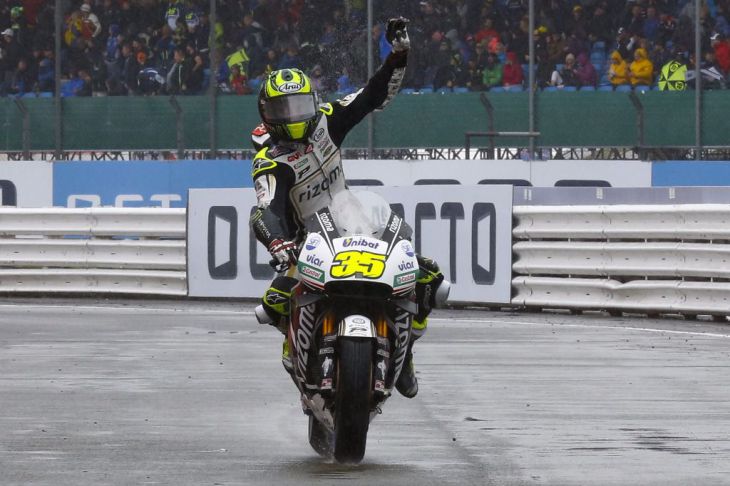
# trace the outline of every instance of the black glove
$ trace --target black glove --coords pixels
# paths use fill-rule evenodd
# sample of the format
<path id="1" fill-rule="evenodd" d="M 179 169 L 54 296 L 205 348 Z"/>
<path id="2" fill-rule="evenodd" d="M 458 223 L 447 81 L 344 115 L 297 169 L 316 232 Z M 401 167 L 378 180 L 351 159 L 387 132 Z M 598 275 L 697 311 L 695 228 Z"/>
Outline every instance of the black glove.
<path id="1" fill-rule="evenodd" d="M 408 51 L 410 47 L 410 42 L 406 27 L 409 21 L 403 17 L 396 18 L 392 18 L 387 21 L 386 28 L 386 40 L 391 44 L 394 52 L 401 52 Z"/>
<path id="2" fill-rule="evenodd" d="M 287 269 L 292 265 L 297 264 L 297 247 L 294 242 L 278 239 L 276 239 L 269 245 L 268 250 L 273 258 L 272 264 L 277 272 L 281 272 Z"/>

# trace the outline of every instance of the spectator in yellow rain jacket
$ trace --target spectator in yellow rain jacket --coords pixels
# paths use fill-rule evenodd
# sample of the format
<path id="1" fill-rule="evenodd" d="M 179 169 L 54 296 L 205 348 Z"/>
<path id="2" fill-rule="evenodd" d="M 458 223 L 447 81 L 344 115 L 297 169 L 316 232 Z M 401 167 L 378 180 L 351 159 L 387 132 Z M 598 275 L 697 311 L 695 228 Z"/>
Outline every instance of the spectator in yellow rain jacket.
<path id="1" fill-rule="evenodd" d="M 612 86 L 614 87 L 625 84 L 629 84 L 628 69 L 627 64 L 618 51 L 614 51 L 611 53 L 607 76 Z"/>
<path id="2" fill-rule="evenodd" d="M 647 51 L 643 48 L 638 48 L 634 53 L 634 60 L 630 66 L 629 73 L 630 81 L 633 86 L 640 85 L 645 85 L 649 86 L 652 84 L 653 72 L 653 63 L 649 60 Z"/>

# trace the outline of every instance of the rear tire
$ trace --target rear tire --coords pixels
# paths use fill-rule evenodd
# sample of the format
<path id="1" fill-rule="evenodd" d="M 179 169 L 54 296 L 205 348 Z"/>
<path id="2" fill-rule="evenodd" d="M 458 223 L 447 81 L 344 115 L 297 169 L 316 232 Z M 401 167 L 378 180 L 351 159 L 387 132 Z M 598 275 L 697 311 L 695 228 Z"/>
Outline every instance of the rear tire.
<path id="1" fill-rule="evenodd" d="M 332 457 L 333 434 L 318 420 L 313 415 L 309 415 L 309 422 L 308 433 L 310 446 L 321 456 L 326 457 Z"/>
<path id="2" fill-rule="evenodd" d="M 335 411 L 334 457 L 338 462 L 353 463 L 358 463 L 362 460 L 365 451 L 370 417 L 370 406 L 372 394 L 371 380 L 372 376 L 372 360 L 373 340 L 368 340 L 341 338 L 339 342 L 338 373 L 336 386 Z"/>

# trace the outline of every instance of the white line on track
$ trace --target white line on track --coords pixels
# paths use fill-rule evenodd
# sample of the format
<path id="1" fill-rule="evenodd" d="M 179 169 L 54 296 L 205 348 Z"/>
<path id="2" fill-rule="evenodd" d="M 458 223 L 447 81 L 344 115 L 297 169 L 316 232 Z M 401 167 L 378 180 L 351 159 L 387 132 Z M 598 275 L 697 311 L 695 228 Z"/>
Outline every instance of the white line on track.
<path id="1" fill-rule="evenodd" d="M 116 312 L 121 311 L 125 311 L 137 313 L 144 312 L 180 313 L 197 314 L 218 314 L 241 315 L 254 315 L 253 310 L 230 310 L 208 309 L 195 309 L 164 307 L 132 306 L 118 306 L 113 304 L 101 306 L 97 305 L 80 304 L 46 304 L 24 303 L 16 303 L 14 304 L 0 304 L 0 309 L 5 308 L 32 308 L 37 310 L 42 309 L 90 310 L 107 311 L 112 310 Z"/>
<path id="2" fill-rule="evenodd" d="M 430 317 L 429 321 L 476 323 L 485 324 L 502 324 L 528 326 L 554 326 L 578 328 L 586 329 L 593 328 L 621 330 L 660 333 L 670 334 L 700 336 L 724 338 L 730 338 L 730 329 L 729 334 L 711 333 L 696 331 L 681 331 L 655 328 L 651 328 L 628 326 L 578 324 L 547 322 L 521 321 L 509 320 L 506 318 L 502 320 L 471 318 L 448 318 Z"/>
<path id="3" fill-rule="evenodd" d="M 503 319 L 460 318 L 456 317 L 429 317 L 430 322 L 452 323 L 456 322 L 470 324 L 476 323 L 483 324 L 494 324 L 528 326 L 556 326 L 586 329 L 591 328 L 611 329 L 623 331 L 633 331 L 722 338 L 730 338 L 730 328 L 727 334 L 701 332 L 697 331 L 682 331 L 665 329 L 628 326 L 602 325 L 598 323 L 594 325 L 584 324 L 526 321 L 520 321 L 507 317 Z M 93 310 L 137 313 L 144 312 L 169 313 L 204 314 L 213 314 L 239 316 L 237 315 L 251 316 L 255 314 L 252 310 L 240 309 L 241 310 L 194 309 L 161 307 L 129 306 L 103 305 L 105 306 L 81 304 L 46 304 L 24 303 L 14 303 L 12 304 L 0 304 L 0 308 L 23 308 L 30 307 L 34 309 L 57 309 L 80 310 Z M 242 302 L 241 306 L 250 305 Z"/>

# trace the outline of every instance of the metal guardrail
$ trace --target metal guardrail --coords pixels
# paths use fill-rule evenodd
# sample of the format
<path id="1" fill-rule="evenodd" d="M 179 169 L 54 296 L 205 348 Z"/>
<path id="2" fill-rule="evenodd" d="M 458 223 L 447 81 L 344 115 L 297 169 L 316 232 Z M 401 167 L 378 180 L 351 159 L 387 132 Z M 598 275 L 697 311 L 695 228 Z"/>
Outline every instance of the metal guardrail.
<path id="1" fill-rule="evenodd" d="M 653 313 L 709 314 L 727 317 L 730 310 L 730 205 L 716 204 L 605 206 L 514 206 L 512 305 L 536 308 L 599 309 L 613 312 L 634 311 Z M 0 292 L 82 292 L 187 295 L 186 266 L 186 221 L 184 209 L 137 208 L 38 209 L 0 208 Z"/>
<path id="2" fill-rule="evenodd" d="M 95 208 L 0 208 L 0 236 L 11 235 L 80 236 L 129 236 L 185 239 L 185 209 L 139 208 Z"/>
<path id="3" fill-rule="evenodd" d="M 107 293 L 120 293 L 187 296 L 186 267 L 186 226 L 185 209 L 132 208 L 89 208 L 77 209 L 55 208 L 42 209 L 28 208 L 0 208 L 0 292 Z"/>
<path id="4" fill-rule="evenodd" d="M 515 223 L 513 231 L 513 305 L 542 308 L 594 309 L 614 311 L 635 311 L 665 313 L 729 315 L 730 308 L 730 206 L 721 204 L 696 204 L 692 205 L 538 206 L 514 206 Z"/>

